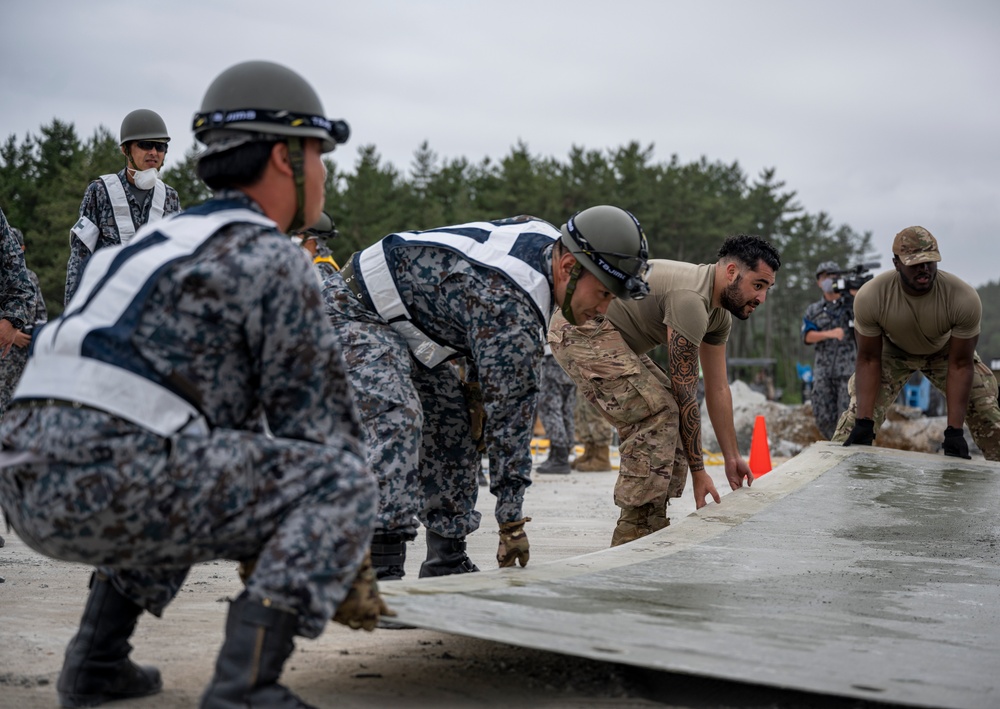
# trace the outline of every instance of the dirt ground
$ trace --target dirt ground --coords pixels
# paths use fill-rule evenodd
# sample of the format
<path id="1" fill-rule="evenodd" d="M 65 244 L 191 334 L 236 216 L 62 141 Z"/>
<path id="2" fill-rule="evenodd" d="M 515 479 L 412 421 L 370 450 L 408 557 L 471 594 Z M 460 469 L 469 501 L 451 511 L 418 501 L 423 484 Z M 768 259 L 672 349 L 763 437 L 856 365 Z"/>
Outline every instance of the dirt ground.
<path id="1" fill-rule="evenodd" d="M 283 682 L 316 707 L 611 707 L 665 707 L 778 706 L 773 695 L 757 697 L 749 687 L 676 675 L 644 672 L 633 668 L 417 629 L 356 632 L 332 623 L 318 640 L 298 640 L 296 651 L 284 667 Z M 75 631 L 85 599 L 89 568 L 50 560 L 30 551 L 12 532 L 3 532 L 7 544 L 0 552 L 0 694 L 0 707 L 37 709 L 57 706 L 55 687 L 64 648 Z M 222 637 L 227 599 L 240 591 L 234 563 L 221 561 L 198 565 L 162 620 L 144 614 L 133 639 L 133 659 L 160 667 L 165 690 L 155 697 L 110 705 L 177 709 L 194 707 L 208 682 Z M 612 500 L 615 472 L 536 477 L 526 495 L 525 512 L 534 519 L 527 528 L 531 544 L 531 566 L 606 548 L 617 516 Z M 483 513 L 483 527 L 469 538 L 470 557 L 484 570 L 493 568 L 497 539 L 492 496 L 482 487 L 479 508 Z M 675 524 L 695 509 L 691 489 L 670 510 Z M 422 538 L 409 547 L 408 577 L 415 578 L 424 551 Z M 709 466 L 721 494 L 729 491 L 721 466 Z M 820 706 L 794 696 L 781 706 Z"/>

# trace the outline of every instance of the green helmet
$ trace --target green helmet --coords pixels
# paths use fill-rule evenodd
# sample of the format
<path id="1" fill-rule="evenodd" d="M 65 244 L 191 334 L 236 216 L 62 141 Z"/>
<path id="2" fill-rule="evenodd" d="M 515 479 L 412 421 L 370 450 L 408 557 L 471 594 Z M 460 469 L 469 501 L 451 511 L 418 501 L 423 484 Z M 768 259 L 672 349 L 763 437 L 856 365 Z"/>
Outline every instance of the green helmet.
<path id="1" fill-rule="evenodd" d="M 600 205 L 583 210 L 571 217 L 561 228 L 561 242 L 587 270 L 593 274 L 616 296 L 623 299 L 640 299 L 648 295 L 649 289 L 644 276 L 648 268 L 648 247 L 646 238 L 637 219 L 628 211 L 614 206 Z"/>
<path id="2" fill-rule="evenodd" d="M 332 151 L 338 143 L 346 143 L 350 132 L 347 122 L 325 118 L 322 104 L 316 92 L 302 76 L 282 65 L 265 61 L 247 61 L 226 69 L 211 83 L 204 96 L 200 110 L 194 117 L 193 130 L 196 138 L 209 147 L 208 152 L 218 152 L 247 142 L 288 138 L 318 138 L 322 143 L 323 152 Z"/>
<path id="3" fill-rule="evenodd" d="M 155 140 L 169 142 L 170 137 L 163 119 L 154 111 L 146 109 L 137 109 L 126 115 L 122 122 L 120 130 L 120 146 L 124 146 L 127 142 L 139 140 Z"/>

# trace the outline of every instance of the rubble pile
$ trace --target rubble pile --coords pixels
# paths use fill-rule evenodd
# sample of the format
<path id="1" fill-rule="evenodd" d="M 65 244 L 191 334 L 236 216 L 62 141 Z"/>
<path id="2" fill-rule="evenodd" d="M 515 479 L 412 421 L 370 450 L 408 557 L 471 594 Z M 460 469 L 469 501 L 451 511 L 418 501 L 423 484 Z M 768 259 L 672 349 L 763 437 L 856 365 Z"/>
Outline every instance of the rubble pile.
<path id="1" fill-rule="evenodd" d="M 788 405 L 768 400 L 763 394 L 753 390 L 744 382 L 737 380 L 731 384 L 736 432 L 740 450 L 747 456 L 750 450 L 755 418 L 760 415 L 765 417 L 769 446 L 772 455 L 780 457 L 794 456 L 813 443 L 824 439 L 815 424 L 811 404 Z M 943 433 L 947 425 L 945 416 L 927 417 L 920 409 L 894 404 L 890 409 L 886 421 L 877 434 L 876 445 L 893 449 L 933 453 L 940 451 Z M 711 452 L 719 452 L 719 445 L 704 403 L 702 407 L 702 444 L 704 449 Z M 967 430 L 966 437 L 972 451 L 979 452 Z"/>

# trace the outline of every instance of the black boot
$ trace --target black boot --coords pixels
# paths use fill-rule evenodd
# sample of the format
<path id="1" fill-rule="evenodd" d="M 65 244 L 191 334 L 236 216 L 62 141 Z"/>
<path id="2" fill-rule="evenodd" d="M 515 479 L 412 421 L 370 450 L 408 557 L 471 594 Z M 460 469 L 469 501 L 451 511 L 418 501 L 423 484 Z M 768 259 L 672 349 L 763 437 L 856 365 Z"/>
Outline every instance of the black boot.
<path id="1" fill-rule="evenodd" d="M 461 573 L 478 572 L 479 568 L 471 561 L 466 552 L 466 543 L 464 538 L 449 538 L 441 536 L 428 529 L 426 533 L 427 553 L 427 559 L 422 563 L 419 574 L 420 578 Z"/>
<path id="2" fill-rule="evenodd" d="M 371 560 L 379 581 L 401 580 L 405 574 L 406 540 L 403 535 L 396 533 L 375 533 L 371 546 Z"/>
<path id="3" fill-rule="evenodd" d="M 93 707 L 113 700 L 141 697 L 157 693 L 162 689 L 161 675 L 156 668 L 136 665 L 128 657 L 132 647 L 128 641 L 142 612 L 142 608 L 120 594 L 105 576 L 95 572 L 91 577 L 89 594 L 78 632 L 67 647 L 64 664 L 57 683 L 58 698 L 62 707 Z"/>
<path id="4" fill-rule="evenodd" d="M 293 639 L 297 618 L 296 614 L 251 599 L 244 592 L 231 603 L 227 619 L 225 640 L 219 653 L 213 678 L 201 700 L 200 709 L 245 709 L 263 707 L 270 709 L 316 709 L 304 702 L 278 682 L 283 665 L 294 649 Z"/>
<path id="5" fill-rule="evenodd" d="M 537 467 L 536 472 L 543 474 L 568 474 L 572 471 L 569 461 L 569 450 L 565 447 L 552 447 L 546 461 Z"/>

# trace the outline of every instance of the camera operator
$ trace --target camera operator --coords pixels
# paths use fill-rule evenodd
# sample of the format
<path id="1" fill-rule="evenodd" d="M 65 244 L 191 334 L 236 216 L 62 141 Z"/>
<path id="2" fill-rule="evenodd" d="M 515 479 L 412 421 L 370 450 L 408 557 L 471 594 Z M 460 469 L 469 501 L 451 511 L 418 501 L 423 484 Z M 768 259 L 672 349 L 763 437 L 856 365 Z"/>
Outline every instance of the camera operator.
<path id="1" fill-rule="evenodd" d="M 832 437 L 840 415 L 849 405 L 848 381 L 854 372 L 856 357 L 856 345 L 853 330 L 853 297 L 850 279 L 841 280 L 842 271 L 834 261 L 827 261 L 819 264 L 816 270 L 817 285 L 823 293 L 823 297 L 807 307 L 803 319 L 802 332 L 804 344 L 816 346 L 813 370 L 812 406 L 817 427 L 827 440 Z"/>

